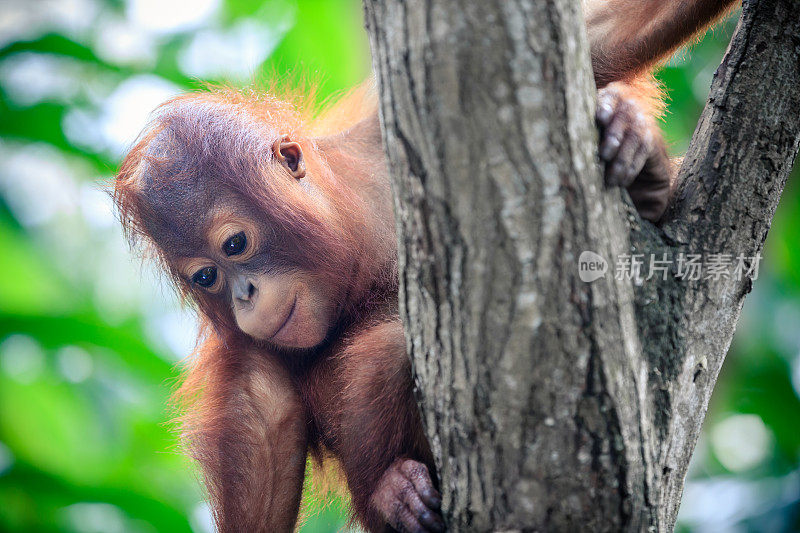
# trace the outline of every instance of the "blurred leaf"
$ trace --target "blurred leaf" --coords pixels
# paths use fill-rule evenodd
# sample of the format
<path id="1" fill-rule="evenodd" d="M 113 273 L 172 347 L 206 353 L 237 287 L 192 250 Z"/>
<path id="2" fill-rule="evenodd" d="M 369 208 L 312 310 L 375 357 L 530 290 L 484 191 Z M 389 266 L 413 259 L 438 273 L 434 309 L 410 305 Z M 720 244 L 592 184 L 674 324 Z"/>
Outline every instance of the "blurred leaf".
<path id="1" fill-rule="evenodd" d="M 0 339 L 14 333 L 22 333 L 34 337 L 46 348 L 54 348 L 66 345 L 84 345 L 102 347 L 115 352 L 126 365 L 129 372 L 157 383 L 174 378 L 178 372 L 169 362 L 159 356 L 142 341 L 144 334 L 136 324 L 127 324 L 112 327 L 100 321 L 97 317 L 76 315 L 72 316 L 58 316 L 10 314 L 0 313 Z"/>
<path id="2" fill-rule="evenodd" d="M 73 302 L 76 298 L 66 286 L 65 281 L 52 269 L 48 267 L 34 248 L 22 235 L 2 222 L 0 216 L 0 249 L 5 250 L 0 260 L 3 274 L 0 278 L 0 307 L 3 313 L 19 313 L 23 314 L 63 312 L 74 306 Z"/>
<path id="3" fill-rule="evenodd" d="M 63 105 L 52 103 L 42 103 L 25 108 L 11 108 L 5 96 L 0 96 L 0 115 L 2 119 L 0 123 L 0 137 L 11 139 L 45 142 L 51 144 L 66 153 L 79 156 L 91 163 L 103 174 L 113 174 L 114 164 L 103 155 L 87 151 L 71 144 L 62 131 L 62 122 L 67 108 Z"/>
<path id="4" fill-rule="evenodd" d="M 121 486 L 115 487 L 102 484 L 86 486 L 65 482 L 57 477 L 49 475 L 24 462 L 17 462 L 11 471 L 0 477 L 0 501 L 14 504 L 0 507 L 0 531 L 75 531 L 66 518 L 67 506 L 81 503 L 102 502 L 117 506 L 130 519 L 141 521 L 139 531 L 155 531 L 175 533 L 192 531 L 186 515 L 186 509 L 174 507 L 152 498 L 131 491 L 129 487 Z"/>
<path id="5" fill-rule="evenodd" d="M 367 36 L 363 24 L 360 3 L 351 1 L 344 2 L 336 0 L 302 0 L 297 3 L 298 7 L 296 18 L 297 24 L 290 30 L 265 66 L 267 72 L 274 72 L 290 77 L 306 77 L 320 85 L 320 97 L 324 98 L 335 92 L 350 88 L 364 81 L 370 74 L 370 60 Z"/>
<path id="6" fill-rule="evenodd" d="M 46 53 L 54 53 L 68 56 L 85 61 L 93 62 L 103 66 L 105 68 L 113 70 L 119 70 L 118 68 L 99 59 L 92 49 L 84 44 L 75 41 L 63 35 L 57 34 L 48 34 L 33 40 L 27 41 L 18 41 L 0 49 L 0 59 L 15 53 L 23 51 L 30 51 Z"/>

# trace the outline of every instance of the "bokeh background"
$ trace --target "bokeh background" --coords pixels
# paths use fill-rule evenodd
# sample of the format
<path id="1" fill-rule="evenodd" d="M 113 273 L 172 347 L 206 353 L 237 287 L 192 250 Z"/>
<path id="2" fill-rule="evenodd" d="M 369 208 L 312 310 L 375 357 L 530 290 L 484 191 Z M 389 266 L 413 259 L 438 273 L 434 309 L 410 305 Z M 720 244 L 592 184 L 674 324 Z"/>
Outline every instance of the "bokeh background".
<path id="1" fill-rule="evenodd" d="M 0 531 L 127 532 L 211 532 L 211 519 L 191 464 L 180 454 L 166 402 L 178 373 L 177 362 L 192 350 L 195 320 L 149 265 L 133 258 L 123 240 L 104 186 L 154 106 L 174 94 L 200 87 L 203 81 L 225 81 L 244 86 L 268 74 L 317 80 L 322 98 L 362 82 L 369 74 L 370 60 L 359 0 L 0 0 Z M 800 279 L 800 191 L 796 175 L 790 181 L 770 232 L 758 281 L 747 300 L 735 340 L 716 389 L 686 487 L 679 528 L 686 531 L 800 531 Z M 736 19 L 731 19 L 659 73 L 669 90 L 670 104 L 664 127 L 676 155 L 686 147 L 700 113 L 714 71 L 732 34 Z M 318 498 L 302 530 L 306 532 L 340 531 L 344 526 L 341 501 Z"/>

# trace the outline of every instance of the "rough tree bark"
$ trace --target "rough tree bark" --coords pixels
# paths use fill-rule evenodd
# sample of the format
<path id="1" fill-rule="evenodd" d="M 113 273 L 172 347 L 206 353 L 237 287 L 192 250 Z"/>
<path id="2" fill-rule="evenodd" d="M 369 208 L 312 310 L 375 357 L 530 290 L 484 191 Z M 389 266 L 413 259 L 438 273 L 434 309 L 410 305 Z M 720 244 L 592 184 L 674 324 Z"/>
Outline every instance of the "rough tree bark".
<path id="1" fill-rule="evenodd" d="M 750 280 L 730 278 L 689 280 L 678 277 L 674 265 L 666 280 L 655 278 L 641 283 L 615 279 L 612 262 L 621 254 L 723 254 L 754 256 L 759 253 L 800 142 L 800 4 L 797 0 L 753 0 L 747 3 L 731 45 L 714 78 L 710 96 L 680 173 L 684 182 L 666 220 L 658 228 L 638 218 L 623 191 L 603 188 L 596 156 L 596 133 L 592 118 L 595 93 L 579 1 L 489 0 L 365 0 L 365 12 L 380 90 L 384 139 L 393 178 L 399 242 L 400 301 L 424 422 L 439 467 L 447 522 L 456 531 L 558 530 L 667 531 L 673 529 L 687 467 Z M 592 284 L 578 280 L 577 259 L 585 249 L 610 259 L 612 271 Z"/>

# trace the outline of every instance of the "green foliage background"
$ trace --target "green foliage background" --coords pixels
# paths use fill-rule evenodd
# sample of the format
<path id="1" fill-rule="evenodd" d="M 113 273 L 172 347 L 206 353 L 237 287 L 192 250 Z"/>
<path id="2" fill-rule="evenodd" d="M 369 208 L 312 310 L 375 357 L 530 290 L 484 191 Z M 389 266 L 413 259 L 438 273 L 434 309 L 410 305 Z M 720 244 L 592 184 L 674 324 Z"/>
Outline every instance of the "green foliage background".
<path id="1" fill-rule="evenodd" d="M 139 112 L 136 105 L 201 86 L 201 81 L 228 81 L 244 85 L 264 74 L 307 77 L 319 81 L 321 98 L 359 83 L 369 75 L 369 52 L 358 0 L 249 1 L 59 0 L 52 2 L 16 0 L 0 4 L 0 316 L 0 530 L 90 532 L 210 531 L 209 516 L 192 466 L 181 456 L 165 403 L 178 373 L 177 361 L 191 350 L 192 318 L 148 266 L 130 258 L 101 185 L 114 174 L 120 155 L 156 102 Z M 800 494 L 800 250 L 796 238 L 800 209 L 797 185 L 791 179 L 768 238 L 761 275 L 747 301 L 738 332 L 715 393 L 687 486 L 680 527 L 697 531 L 797 531 Z M 683 54 L 659 73 L 671 96 L 664 128 L 677 154 L 686 147 L 704 102 L 710 81 L 736 21 L 728 21 L 690 52 Z M 303 532 L 339 531 L 344 526 L 341 501 L 316 498 Z M 184 5 L 183 15 L 174 11 L 174 5 Z"/>

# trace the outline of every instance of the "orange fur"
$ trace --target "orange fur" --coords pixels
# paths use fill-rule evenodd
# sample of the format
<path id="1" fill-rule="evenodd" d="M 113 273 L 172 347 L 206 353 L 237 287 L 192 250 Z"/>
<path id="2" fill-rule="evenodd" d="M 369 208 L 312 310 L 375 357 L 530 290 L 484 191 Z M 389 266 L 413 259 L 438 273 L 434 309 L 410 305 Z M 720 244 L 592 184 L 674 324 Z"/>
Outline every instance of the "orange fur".
<path id="1" fill-rule="evenodd" d="M 214 336 L 209 336 L 201 346 L 174 398 L 183 415 L 179 418 L 185 443 L 191 456 L 203 466 L 203 475 L 218 528 L 221 532 L 262 531 L 291 531 L 296 521 L 305 469 L 307 438 L 305 410 L 286 369 L 276 359 L 267 357 L 257 349 L 226 345 Z"/>
<path id="2" fill-rule="evenodd" d="M 396 255 L 390 197 L 376 114 L 378 101 L 367 83 L 337 101 L 322 105 L 317 112 L 299 108 L 308 101 L 301 97 L 287 99 L 218 87 L 209 92 L 178 97 L 162 105 L 123 163 L 116 182 L 115 199 L 128 236 L 133 242 L 146 241 L 185 295 L 196 302 L 204 323 L 202 339 L 175 396 L 182 432 L 190 454 L 201 464 L 218 527 L 221 531 L 289 531 L 297 519 L 300 493 L 307 447 L 320 466 L 329 449 L 341 463 L 349 486 L 353 489 L 354 519 L 377 531 L 380 519 L 367 505 L 371 484 L 398 455 L 417 457 L 426 444 L 420 427 L 408 427 L 409 437 L 388 447 L 378 443 L 366 447 L 372 455 L 356 460 L 355 449 L 341 446 L 341 441 L 354 441 L 366 422 L 374 435 L 390 435 L 394 418 L 416 415 L 400 325 L 396 318 Z M 210 292 L 194 291 L 186 279 L 198 266 L 199 250 L 185 258 L 165 242 L 187 247 L 169 216 L 181 216 L 182 208 L 168 209 L 166 216 L 152 204 L 162 195 L 180 193 L 183 179 L 204 179 L 213 190 L 232 190 L 252 200 L 295 260 L 329 279 L 331 295 L 341 293 L 346 281 L 349 287 L 337 327 L 340 337 L 309 353 L 293 354 L 255 342 L 239 332 L 228 308 L 217 303 L 221 286 Z M 304 195 L 280 176 L 280 167 L 258 155 L 283 134 L 302 146 L 305 163 L 322 195 Z M 217 249 L 231 227 L 249 227 L 256 223 L 232 205 L 209 214 L 203 238 Z M 379 391 L 403 391 L 377 398 L 390 411 L 364 420 L 363 401 Z M 406 368 L 405 372 L 347 380 L 345 373 L 357 378 L 373 361 Z M 387 313 L 395 316 L 393 329 L 381 328 L 382 336 L 353 334 Z M 248 253 L 236 259 L 247 262 Z"/>
<path id="3" fill-rule="evenodd" d="M 424 463 L 434 472 L 433 459 L 424 435 L 413 395 L 410 362 L 406 356 L 402 323 L 396 317 L 366 324 L 343 340 L 321 376 L 312 378 L 302 390 L 308 404 L 314 406 L 315 420 L 323 433 L 334 435 L 324 443 L 339 458 L 351 492 L 354 514 L 369 531 L 380 531 L 384 524 L 381 518 L 370 505 L 370 498 L 381 476 L 397 457 L 412 457 Z M 321 385 L 319 381 L 334 379 L 330 386 Z M 344 413 L 339 406 L 348 406 Z"/>
<path id="4" fill-rule="evenodd" d="M 657 64 L 711 25 L 736 5 L 736 0 L 583 0 L 595 78 L 599 88 L 613 81 L 627 80 L 647 73 Z"/>

